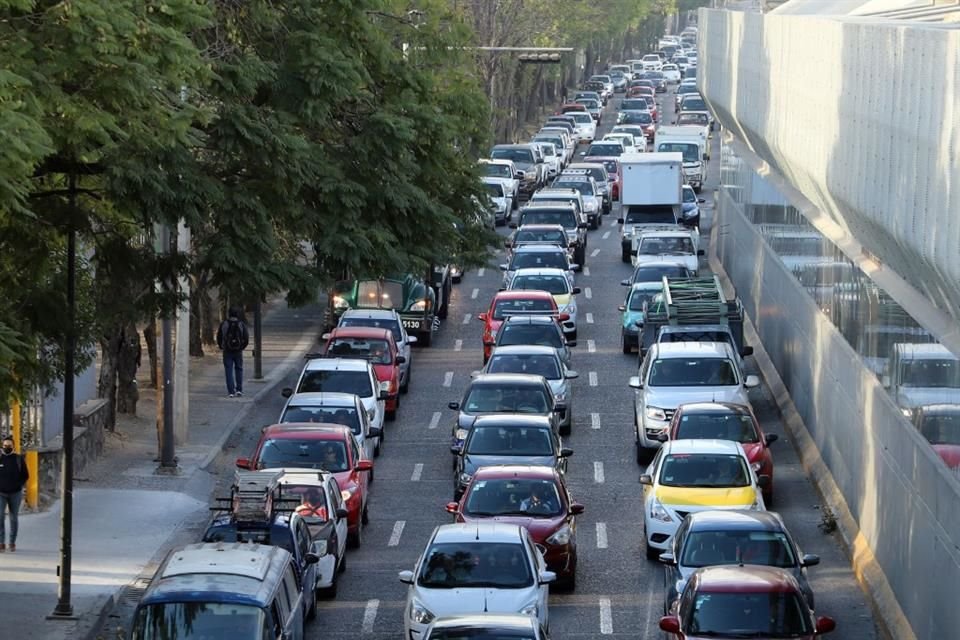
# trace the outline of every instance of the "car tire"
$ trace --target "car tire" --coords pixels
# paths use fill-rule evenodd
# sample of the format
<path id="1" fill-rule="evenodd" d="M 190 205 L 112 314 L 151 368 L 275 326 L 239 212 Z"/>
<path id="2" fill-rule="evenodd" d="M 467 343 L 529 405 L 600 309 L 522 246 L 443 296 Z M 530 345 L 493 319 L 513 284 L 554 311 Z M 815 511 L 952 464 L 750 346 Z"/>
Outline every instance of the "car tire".
<path id="1" fill-rule="evenodd" d="M 359 548 L 362 544 L 363 539 L 363 535 L 362 531 L 363 529 L 362 518 L 361 519 L 361 523 L 358 527 L 356 532 L 352 534 L 348 534 L 348 546 L 354 549 Z"/>
<path id="2" fill-rule="evenodd" d="M 599 219 L 600 217 L 598 213 L 598 216 L 591 221 L 589 225 L 589 229 L 591 230 L 595 230 L 599 228 L 600 224 Z"/>
<path id="3" fill-rule="evenodd" d="M 576 577 L 576 572 L 575 572 L 559 583 L 558 587 L 562 590 L 569 593 L 575 591 L 577 582 Z"/>
<path id="4" fill-rule="evenodd" d="M 390 422 L 394 422 L 395 421 L 397 416 L 397 411 L 395 410 L 391 410 L 393 411 L 387 411 L 385 412 L 385 416 L 386 420 Z"/>
<path id="5" fill-rule="evenodd" d="M 627 343 L 625 339 L 621 339 L 622 345 L 622 351 L 624 354 L 628 354 L 628 355 L 632 353 L 632 347 Z"/>
<path id="6" fill-rule="evenodd" d="M 658 561 L 660 554 L 663 553 L 661 550 L 655 548 L 648 544 L 646 544 L 646 556 L 648 560 L 654 561 Z"/>
<path id="7" fill-rule="evenodd" d="M 631 261 L 631 256 L 629 252 L 630 251 L 626 251 L 622 250 L 621 259 L 623 263 L 630 263 Z"/>
<path id="8" fill-rule="evenodd" d="M 361 522 L 363 526 L 366 526 L 369 522 L 368 506 L 367 508 L 366 504 L 363 508 L 361 515 Z"/>
<path id="9" fill-rule="evenodd" d="M 433 332 L 432 331 L 421 332 L 418 337 L 418 345 L 425 347 L 430 347 L 432 343 Z"/>
<path id="10" fill-rule="evenodd" d="M 452 278 L 452 282 L 455 284 L 459 284 L 462 280 L 462 275 L 460 276 L 453 276 Z"/>
<path id="11" fill-rule="evenodd" d="M 335 572 L 334 577 L 330 586 L 319 590 L 320 592 L 320 597 L 326 600 L 334 599 L 336 597 L 337 593 L 338 582 L 337 577 L 337 572 Z"/>
<path id="12" fill-rule="evenodd" d="M 569 436 L 572 431 L 572 416 L 568 424 L 560 426 L 559 431 L 560 435 L 565 436 Z"/>
<path id="13" fill-rule="evenodd" d="M 340 564 L 338 570 L 339 573 L 345 573 L 347 570 L 347 557 L 345 553 L 344 555 L 340 560 Z"/>
<path id="14" fill-rule="evenodd" d="M 410 381 L 412 376 L 412 366 L 409 366 L 407 370 L 407 375 L 403 383 L 400 388 L 401 394 L 407 394 L 409 390 Z"/>
<path id="15" fill-rule="evenodd" d="M 311 602 L 305 617 L 307 621 L 311 621 L 315 619 L 317 615 L 317 589 L 311 589 Z"/>

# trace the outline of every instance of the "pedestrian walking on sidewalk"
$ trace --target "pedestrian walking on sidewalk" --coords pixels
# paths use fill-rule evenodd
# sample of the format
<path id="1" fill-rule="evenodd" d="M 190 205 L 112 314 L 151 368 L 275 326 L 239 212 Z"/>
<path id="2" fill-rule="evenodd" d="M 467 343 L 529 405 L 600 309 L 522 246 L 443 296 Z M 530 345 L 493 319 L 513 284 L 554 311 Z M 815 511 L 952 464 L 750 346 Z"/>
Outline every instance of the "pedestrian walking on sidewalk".
<path id="1" fill-rule="evenodd" d="M 217 344 L 222 351 L 228 397 L 238 397 L 243 395 L 243 352 L 249 342 L 249 337 L 247 328 L 240 316 L 240 309 L 231 306 L 226 320 L 222 322 L 217 333 Z"/>
<path id="2" fill-rule="evenodd" d="M 568 96 L 568 91 L 566 85 L 561 86 L 561 105 L 565 104 L 567 102 Z"/>
<path id="3" fill-rule="evenodd" d="M 5 552 L 8 548 L 10 552 L 16 552 L 16 542 L 18 531 L 18 513 L 21 505 L 23 489 L 29 478 L 26 462 L 22 456 L 14 452 L 14 442 L 12 436 L 5 436 L 0 443 L 0 552 Z M 6 511 L 9 511 L 10 531 L 9 539 L 5 536 Z"/>

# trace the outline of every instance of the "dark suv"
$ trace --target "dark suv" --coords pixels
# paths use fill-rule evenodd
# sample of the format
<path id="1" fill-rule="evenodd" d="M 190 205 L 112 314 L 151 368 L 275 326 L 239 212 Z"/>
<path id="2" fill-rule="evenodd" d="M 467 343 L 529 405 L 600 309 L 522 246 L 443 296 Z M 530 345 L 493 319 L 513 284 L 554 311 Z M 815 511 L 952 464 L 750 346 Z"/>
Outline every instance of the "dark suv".
<path id="1" fill-rule="evenodd" d="M 574 252 L 574 262 L 582 267 L 585 265 L 587 241 L 587 233 L 588 223 L 584 216 L 576 211 L 575 206 L 571 204 L 540 204 L 532 203 L 520 210 L 520 217 L 518 223 L 510 223 L 510 228 L 517 228 L 526 224 L 558 224 L 562 225 L 567 235 L 568 241 Z"/>

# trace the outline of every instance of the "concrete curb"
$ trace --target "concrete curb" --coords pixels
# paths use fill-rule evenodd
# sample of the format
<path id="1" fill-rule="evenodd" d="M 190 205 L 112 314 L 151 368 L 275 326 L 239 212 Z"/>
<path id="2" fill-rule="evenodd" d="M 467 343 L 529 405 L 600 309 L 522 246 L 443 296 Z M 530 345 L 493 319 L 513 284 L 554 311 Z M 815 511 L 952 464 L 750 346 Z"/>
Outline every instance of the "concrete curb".
<path id="1" fill-rule="evenodd" d="M 802 467 L 812 483 L 822 502 L 834 515 L 841 541 L 852 566 L 857 581 L 865 595 L 878 624 L 878 631 L 888 640 L 916 640 L 916 636 L 868 542 L 860 531 L 858 524 L 832 474 L 823 459 L 776 368 L 762 344 L 750 317 L 744 317 L 744 340 L 754 347 L 754 359 L 780 412 L 784 426 L 790 435 Z M 713 220 L 708 260 L 713 273 L 717 275 L 725 291 L 731 294 L 735 289 L 716 253 L 716 235 L 719 225 Z"/>

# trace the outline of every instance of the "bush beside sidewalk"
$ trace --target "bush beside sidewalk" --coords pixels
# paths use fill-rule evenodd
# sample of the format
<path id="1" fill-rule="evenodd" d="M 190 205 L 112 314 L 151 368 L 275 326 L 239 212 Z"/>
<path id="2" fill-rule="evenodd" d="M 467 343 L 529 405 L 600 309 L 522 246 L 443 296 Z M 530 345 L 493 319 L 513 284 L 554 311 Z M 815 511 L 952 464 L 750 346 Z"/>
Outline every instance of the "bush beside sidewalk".
<path id="1" fill-rule="evenodd" d="M 58 500 L 47 512 L 21 515 L 17 552 L 0 554 L 0 616 L 7 630 L 17 629 L 17 640 L 80 640 L 94 637 L 111 611 L 119 605 L 135 602 L 145 578 L 173 545 L 197 540 L 197 528 L 207 521 L 210 494 L 217 480 L 208 470 L 235 429 L 242 424 L 260 398 L 272 392 L 281 381 L 301 365 L 303 355 L 315 345 L 321 330 L 323 303 L 290 310 L 282 300 L 269 305 L 263 317 L 263 380 L 253 380 L 253 359 L 249 349 L 244 358 L 244 398 L 227 398 L 221 357 L 217 350 L 191 360 L 189 442 L 176 448 L 180 472 L 175 475 L 156 475 L 157 443 L 155 393 L 144 384 L 137 416 L 120 416 L 116 433 L 107 435 L 103 456 L 74 479 L 74 501 L 72 601 L 76 620 L 46 620 L 57 602 L 60 537 L 60 504 Z"/>

